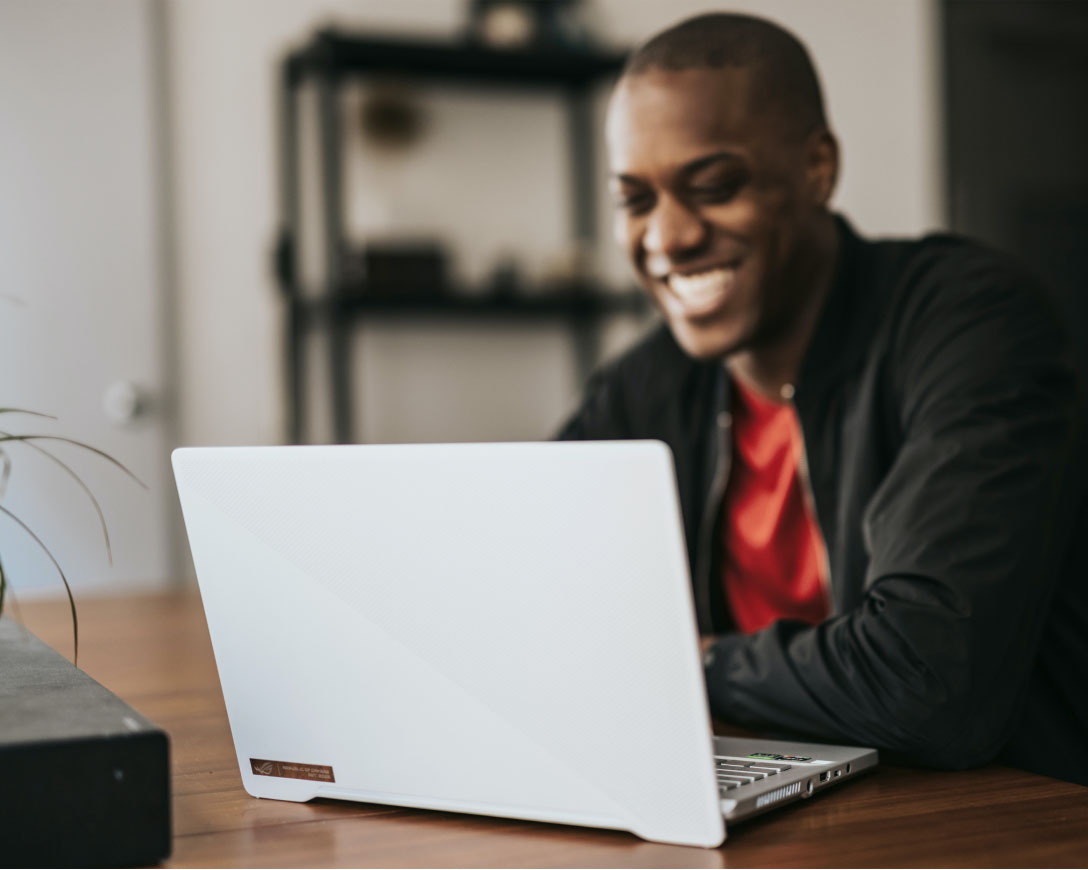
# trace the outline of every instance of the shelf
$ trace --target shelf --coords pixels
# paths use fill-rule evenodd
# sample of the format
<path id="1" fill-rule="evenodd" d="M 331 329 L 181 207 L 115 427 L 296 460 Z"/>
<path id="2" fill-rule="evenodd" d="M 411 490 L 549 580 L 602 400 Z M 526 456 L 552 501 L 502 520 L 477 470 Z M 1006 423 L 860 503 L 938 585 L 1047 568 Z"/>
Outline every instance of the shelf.
<path id="1" fill-rule="evenodd" d="M 569 318 L 587 320 L 615 313 L 641 314 L 649 309 L 646 295 L 639 291 L 609 294 L 565 291 L 527 295 L 449 295 L 436 297 L 345 295 L 328 298 L 300 299 L 297 304 L 311 317 L 339 315 L 351 318 L 366 316 L 416 317 L 425 316 L 480 318 L 487 317 L 523 319 Z"/>
<path id="2" fill-rule="evenodd" d="M 325 30 L 318 33 L 306 47 L 289 55 L 286 66 L 289 79 L 296 83 L 307 74 L 362 75 L 380 73 L 416 78 L 483 83 L 495 87 L 558 86 L 578 89 L 619 74 L 626 59 L 625 53 L 604 50 L 542 47 L 502 51 L 470 40 L 448 41 L 353 36 L 333 30 Z"/>
<path id="3" fill-rule="evenodd" d="M 439 289 L 435 281 L 409 286 L 401 296 L 358 281 L 344 255 L 350 249 L 344 224 L 342 88 L 352 79 L 374 76 L 394 76 L 443 85 L 471 85 L 492 91 L 542 89 L 558 92 L 565 104 L 570 173 L 572 240 L 589 251 L 597 236 L 594 85 L 619 76 L 627 55 L 622 51 L 542 45 L 516 50 L 498 50 L 466 38 L 442 41 L 411 38 L 355 35 L 331 29 L 318 32 L 285 58 L 280 72 L 280 149 L 282 230 L 274 252 L 276 276 L 288 309 L 285 324 L 286 389 L 289 408 L 287 442 L 299 444 L 304 434 L 306 378 L 304 344 L 311 329 L 326 331 L 334 439 L 349 444 L 355 419 L 351 344 L 358 324 L 372 318 L 504 319 L 525 322 L 552 319 L 568 328 L 578 371 L 585 378 L 599 360 L 601 323 L 611 314 L 638 316 L 651 308 L 642 292 L 605 293 L 590 283 L 529 287 L 524 294 L 480 292 L 480 287 L 443 287 L 444 295 L 410 292 L 417 286 Z M 300 126 L 317 121 L 322 249 L 326 276 L 315 298 L 304 295 L 295 249 L 303 234 Z M 316 85 L 316 111 L 302 115 L 302 82 Z"/>

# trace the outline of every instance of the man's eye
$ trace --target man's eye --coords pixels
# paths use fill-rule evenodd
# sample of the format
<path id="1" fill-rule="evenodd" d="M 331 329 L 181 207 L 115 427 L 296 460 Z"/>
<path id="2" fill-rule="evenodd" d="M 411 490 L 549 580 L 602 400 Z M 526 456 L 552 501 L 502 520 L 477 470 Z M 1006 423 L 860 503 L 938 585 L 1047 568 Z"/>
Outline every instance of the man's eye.
<path id="1" fill-rule="evenodd" d="M 652 194 L 641 192 L 618 195 L 615 199 L 615 206 L 617 209 L 636 214 L 649 210 L 653 204 L 653 198 Z"/>
<path id="2" fill-rule="evenodd" d="M 725 202 L 733 198 L 744 187 L 745 178 L 735 178 L 722 181 L 710 182 L 691 186 L 689 190 L 692 196 L 702 201 L 716 203 Z"/>

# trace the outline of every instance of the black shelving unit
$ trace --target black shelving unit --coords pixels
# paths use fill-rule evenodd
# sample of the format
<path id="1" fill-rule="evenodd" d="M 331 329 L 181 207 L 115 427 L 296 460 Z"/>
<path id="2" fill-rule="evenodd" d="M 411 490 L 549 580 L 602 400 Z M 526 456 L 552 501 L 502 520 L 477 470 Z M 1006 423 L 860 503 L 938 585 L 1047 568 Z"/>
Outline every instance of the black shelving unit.
<path id="1" fill-rule="evenodd" d="M 512 51 L 492 49 L 471 41 L 449 42 L 352 36 L 324 30 L 303 47 L 287 56 L 282 65 L 280 88 L 280 163 L 282 226 L 275 257 L 276 275 L 287 306 L 285 343 L 289 416 L 287 439 L 300 444 L 304 435 L 305 398 L 304 343 L 307 333 L 315 328 L 327 331 L 334 437 L 340 443 L 353 441 L 350 355 L 352 334 L 359 321 L 381 317 L 505 318 L 519 320 L 553 319 L 568 323 L 579 368 L 585 374 L 595 361 L 600 319 L 614 312 L 639 312 L 646 308 L 642 294 L 604 294 L 590 286 L 566 286 L 560 290 L 540 290 L 529 295 L 453 293 L 430 297 L 368 294 L 364 281 L 349 275 L 345 260 L 349 247 L 343 227 L 341 121 L 337 109 L 339 90 L 349 80 L 380 74 L 407 79 L 467 84 L 493 90 L 548 90 L 565 96 L 571 171 L 573 240 L 589 247 L 595 242 L 596 209 L 591 102 L 593 86 L 618 74 L 624 60 L 623 54 L 551 47 Z M 316 296 L 303 294 L 298 268 L 298 241 L 301 232 L 299 130 L 299 91 L 304 82 L 316 84 L 318 99 L 321 205 L 323 225 L 324 284 Z"/>

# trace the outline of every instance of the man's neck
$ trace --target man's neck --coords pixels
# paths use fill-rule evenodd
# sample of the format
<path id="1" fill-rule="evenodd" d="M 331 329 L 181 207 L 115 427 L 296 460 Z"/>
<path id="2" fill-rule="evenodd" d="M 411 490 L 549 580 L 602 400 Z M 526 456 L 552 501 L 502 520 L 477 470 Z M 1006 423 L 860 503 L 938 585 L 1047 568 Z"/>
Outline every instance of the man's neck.
<path id="1" fill-rule="evenodd" d="M 814 237 L 811 253 L 801 271 L 808 276 L 805 287 L 801 287 L 792 295 L 798 302 L 798 308 L 787 329 L 772 341 L 758 347 L 741 351 L 727 358 L 725 364 L 731 375 L 740 379 L 747 386 L 772 399 L 789 401 L 793 395 L 793 389 L 833 280 L 840 245 L 838 232 L 833 218 L 829 213 Z"/>

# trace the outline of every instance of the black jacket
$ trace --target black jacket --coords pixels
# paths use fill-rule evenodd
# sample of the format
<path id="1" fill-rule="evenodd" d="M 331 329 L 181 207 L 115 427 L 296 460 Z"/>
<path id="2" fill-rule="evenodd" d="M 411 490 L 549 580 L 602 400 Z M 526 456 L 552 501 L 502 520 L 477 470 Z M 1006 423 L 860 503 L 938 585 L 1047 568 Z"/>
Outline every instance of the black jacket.
<path id="1" fill-rule="evenodd" d="M 839 219 L 840 251 L 835 278 L 802 367 L 793 399 L 803 430 L 811 491 L 830 562 L 832 615 L 818 627 L 784 620 L 750 636 L 732 632 L 720 579 L 721 511 L 731 457 L 730 381 L 722 364 L 687 358 L 663 326 L 595 376 L 580 410 L 560 433 L 566 439 L 660 439 L 671 447 L 675 461 L 700 630 L 723 635 L 708 657 L 706 674 L 712 710 L 726 721 L 831 740 L 876 746 L 922 764 L 958 769 L 995 759 L 1088 785 L 1088 518 L 1083 401 L 1065 335 L 1041 292 L 1012 262 L 978 245 L 946 235 L 908 241 L 865 241 Z"/>

